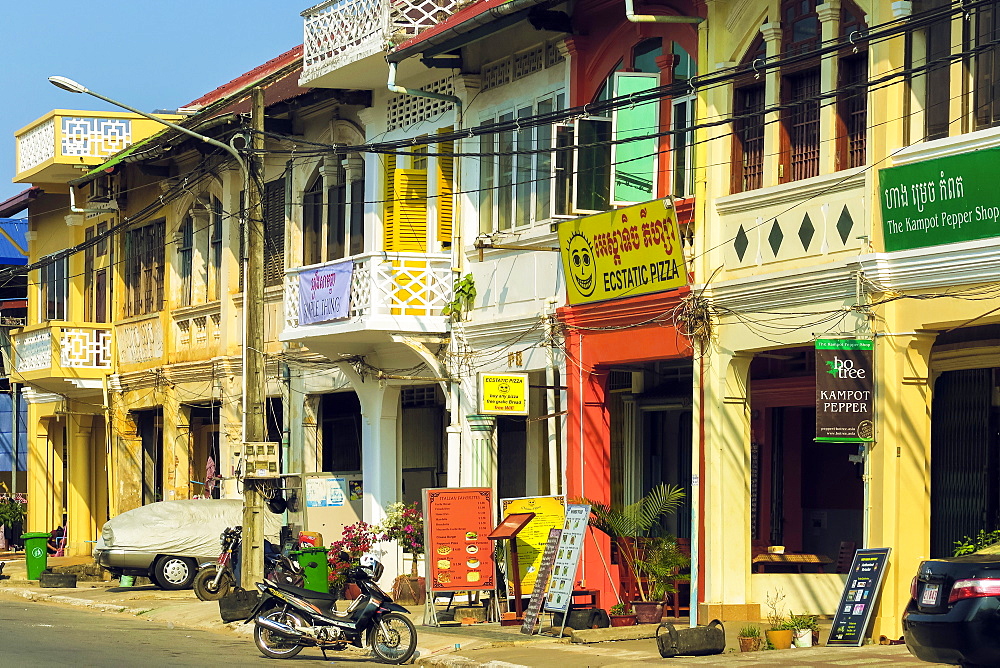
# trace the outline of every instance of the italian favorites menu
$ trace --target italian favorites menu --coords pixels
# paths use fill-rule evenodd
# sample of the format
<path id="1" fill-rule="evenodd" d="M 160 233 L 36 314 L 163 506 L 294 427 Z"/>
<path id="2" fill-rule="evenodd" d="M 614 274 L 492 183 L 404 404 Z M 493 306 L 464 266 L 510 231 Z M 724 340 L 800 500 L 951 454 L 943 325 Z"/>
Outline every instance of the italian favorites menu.
<path id="1" fill-rule="evenodd" d="M 426 557 L 432 591 L 447 591 L 491 590 L 495 588 L 493 546 L 488 537 L 492 530 L 493 505 L 491 488 L 440 488 L 425 490 Z"/>

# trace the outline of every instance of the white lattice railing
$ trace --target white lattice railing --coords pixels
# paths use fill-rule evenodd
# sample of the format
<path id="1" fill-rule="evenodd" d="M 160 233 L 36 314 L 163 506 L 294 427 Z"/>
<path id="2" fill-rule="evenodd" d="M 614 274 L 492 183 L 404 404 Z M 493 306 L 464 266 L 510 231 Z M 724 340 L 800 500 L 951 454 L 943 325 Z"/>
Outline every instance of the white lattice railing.
<path id="1" fill-rule="evenodd" d="M 385 49 L 388 43 L 398 43 L 416 35 L 422 30 L 435 25 L 455 12 L 460 0 L 328 0 L 303 11 L 304 29 L 303 79 L 309 76 L 310 71 L 333 69 L 366 57 Z"/>
<path id="2" fill-rule="evenodd" d="M 440 317 L 445 306 L 451 299 L 452 285 L 451 258 L 448 254 L 401 253 L 376 253 L 355 258 L 352 274 L 350 316 L 351 320 L 369 318 L 373 316 L 397 316 Z M 299 272 L 316 269 L 318 264 L 287 271 L 285 286 L 286 327 L 299 328 Z"/>
<path id="3" fill-rule="evenodd" d="M 72 327 L 48 327 L 16 335 L 14 341 L 16 358 L 15 369 L 20 372 L 34 371 L 59 366 L 63 368 L 90 368 L 97 369 L 110 368 L 110 350 L 111 332 L 107 329 Z"/>
<path id="4" fill-rule="evenodd" d="M 27 130 L 16 137 L 17 147 L 17 172 L 21 173 L 41 164 L 46 161 L 55 157 L 55 122 L 53 118 Z"/>

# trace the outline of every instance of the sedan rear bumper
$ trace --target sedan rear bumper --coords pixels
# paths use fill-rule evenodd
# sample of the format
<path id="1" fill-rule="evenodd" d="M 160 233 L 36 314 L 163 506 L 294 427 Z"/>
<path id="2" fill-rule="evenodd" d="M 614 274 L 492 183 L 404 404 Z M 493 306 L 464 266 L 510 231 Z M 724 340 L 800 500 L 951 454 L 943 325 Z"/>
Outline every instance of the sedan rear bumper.
<path id="1" fill-rule="evenodd" d="M 959 665 L 966 663 L 986 665 L 1000 665 L 1000 599 L 987 597 L 959 601 L 948 611 L 941 613 L 921 613 L 912 600 L 904 613 L 902 622 L 907 646 L 911 654 L 924 661 Z"/>

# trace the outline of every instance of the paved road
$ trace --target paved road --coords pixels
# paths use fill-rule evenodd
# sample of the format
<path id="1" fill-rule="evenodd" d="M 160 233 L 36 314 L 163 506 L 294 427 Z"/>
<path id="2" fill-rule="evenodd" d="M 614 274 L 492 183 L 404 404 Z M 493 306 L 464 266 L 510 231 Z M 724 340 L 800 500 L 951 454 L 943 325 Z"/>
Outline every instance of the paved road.
<path id="1" fill-rule="evenodd" d="M 321 652 L 306 648 L 295 658 L 285 663 L 264 657 L 258 652 L 251 637 L 241 637 L 208 631 L 187 629 L 134 617 L 41 603 L 0 600 L 0 665 L 24 668 L 63 666 L 85 667 L 136 666 L 147 668 L 186 666 L 284 666 L 324 665 Z M 384 665 L 368 661 L 364 654 L 342 652 L 329 654 L 339 665 L 354 668 Z"/>

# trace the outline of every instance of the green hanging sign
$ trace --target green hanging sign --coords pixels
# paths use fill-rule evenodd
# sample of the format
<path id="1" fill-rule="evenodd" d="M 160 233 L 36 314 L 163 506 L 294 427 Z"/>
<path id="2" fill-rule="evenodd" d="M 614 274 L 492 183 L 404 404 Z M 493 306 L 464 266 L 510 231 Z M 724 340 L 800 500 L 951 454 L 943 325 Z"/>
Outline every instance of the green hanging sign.
<path id="1" fill-rule="evenodd" d="M 866 443 L 874 440 L 873 406 L 874 398 L 873 339 L 820 339 L 815 342 L 816 368 L 816 442 Z"/>

